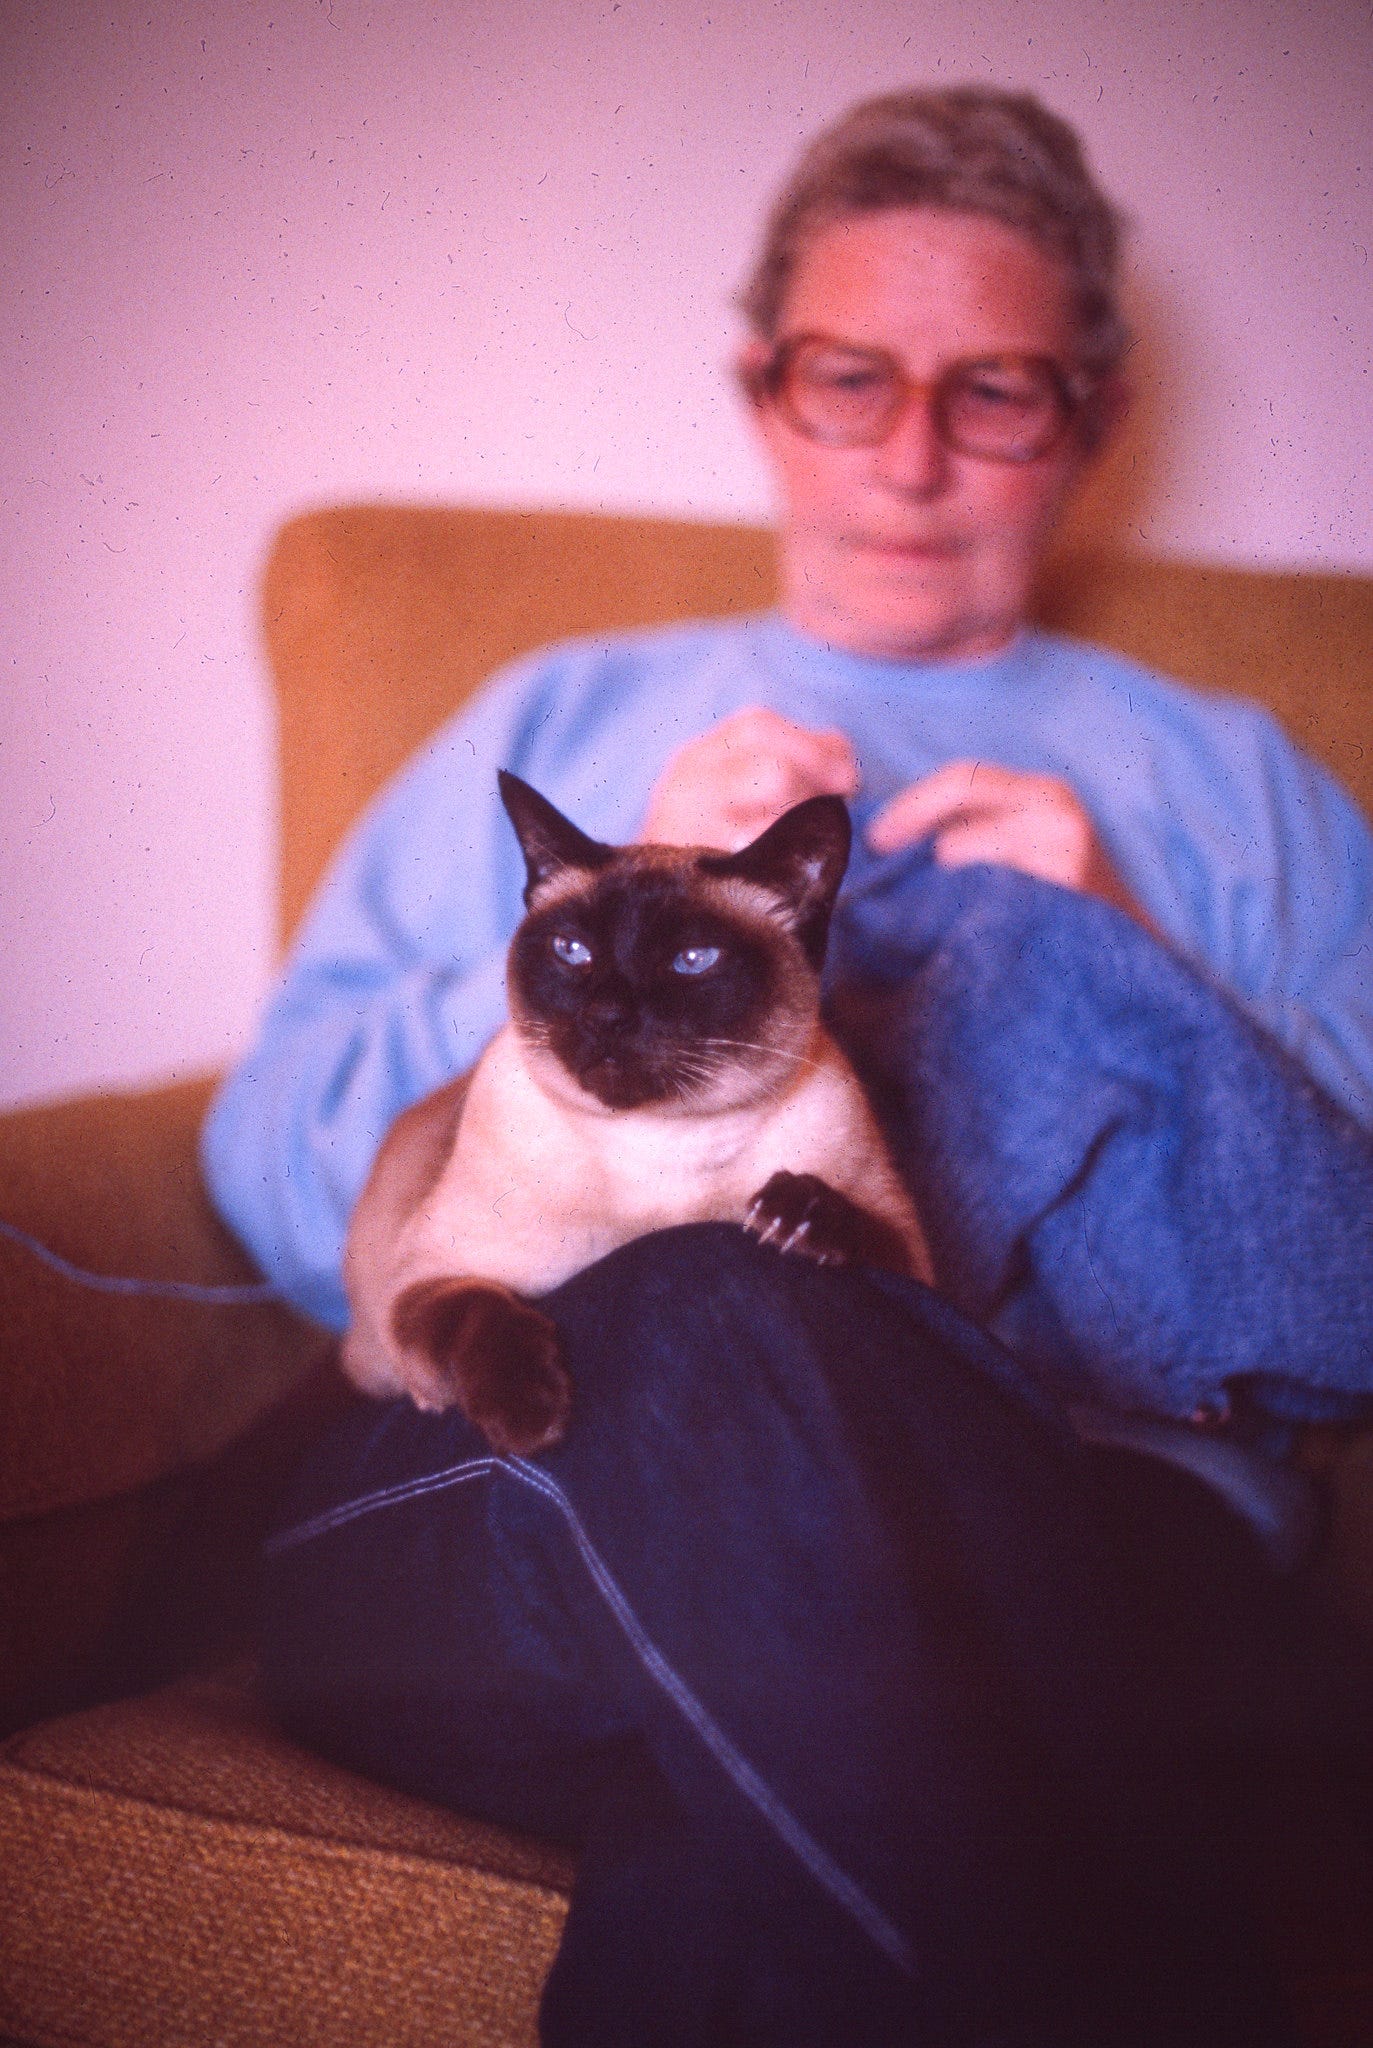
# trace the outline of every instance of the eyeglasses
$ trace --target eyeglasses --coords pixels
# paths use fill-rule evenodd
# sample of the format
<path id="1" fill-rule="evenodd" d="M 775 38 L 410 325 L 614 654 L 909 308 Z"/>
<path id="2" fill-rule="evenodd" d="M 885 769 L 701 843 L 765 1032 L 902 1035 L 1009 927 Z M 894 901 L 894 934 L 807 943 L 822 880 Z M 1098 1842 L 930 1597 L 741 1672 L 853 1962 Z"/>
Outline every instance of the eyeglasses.
<path id="1" fill-rule="evenodd" d="M 949 450 L 993 461 L 1026 463 L 1048 453 L 1086 404 L 1092 385 L 1043 355 L 1008 354 L 951 362 L 932 380 L 911 379 L 895 356 L 815 334 L 798 334 L 779 343 L 768 361 L 744 380 L 753 399 L 768 398 L 796 431 L 815 442 L 834 447 L 876 446 L 886 438 L 914 396 L 928 400 L 935 430 Z"/>

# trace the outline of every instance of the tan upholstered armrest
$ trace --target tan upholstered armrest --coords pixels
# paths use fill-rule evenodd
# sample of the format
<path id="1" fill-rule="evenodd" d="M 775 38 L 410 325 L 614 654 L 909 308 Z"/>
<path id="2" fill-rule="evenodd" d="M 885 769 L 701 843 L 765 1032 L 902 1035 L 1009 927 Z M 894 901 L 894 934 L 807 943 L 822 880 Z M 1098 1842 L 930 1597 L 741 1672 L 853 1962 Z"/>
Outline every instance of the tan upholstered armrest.
<path id="1" fill-rule="evenodd" d="M 0 1238 L 0 1522 L 41 1515 L 122 1495 L 219 1452 L 279 1398 L 321 1349 L 321 1333 L 278 1305 L 221 1307 L 96 1293 L 55 1272 L 26 1249 Z M 199 1183 L 196 1137 L 214 1084 L 207 1079 L 145 1093 L 94 1097 L 0 1116 L 0 1218 L 22 1228 L 74 1263 L 106 1274 L 215 1283 L 249 1282 L 256 1278 L 245 1256 L 213 1213 Z"/>

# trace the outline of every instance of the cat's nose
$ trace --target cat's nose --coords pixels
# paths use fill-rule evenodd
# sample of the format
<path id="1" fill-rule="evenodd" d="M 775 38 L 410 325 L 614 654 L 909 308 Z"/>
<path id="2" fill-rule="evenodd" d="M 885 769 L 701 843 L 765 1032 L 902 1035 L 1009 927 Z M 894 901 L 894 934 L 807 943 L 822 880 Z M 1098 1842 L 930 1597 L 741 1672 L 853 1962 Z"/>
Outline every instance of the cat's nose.
<path id="1" fill-rule="evenodd" d="M 618 1028 L 623 1026 L 629 1015 L 629 1005 L 625 998 L 607 990 L 590 999 L 586 1005 L 583 1013 L 588 1022 L 599 1028 Z"/>

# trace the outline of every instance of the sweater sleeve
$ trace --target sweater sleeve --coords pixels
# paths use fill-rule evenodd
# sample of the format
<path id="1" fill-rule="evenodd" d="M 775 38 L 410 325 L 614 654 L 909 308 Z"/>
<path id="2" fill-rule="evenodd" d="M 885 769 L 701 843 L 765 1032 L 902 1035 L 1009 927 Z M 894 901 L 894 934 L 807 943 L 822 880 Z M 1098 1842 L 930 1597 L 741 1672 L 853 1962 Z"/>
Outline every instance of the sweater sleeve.
<path id="1" fill-rule="evenodd" d="M 1166 765 L 1143 812 L 1152 856 L 1138 868 L 1141 898 L 1178 942 L 1207 968 L 1289 1051 L 1328 1095 L 1367 1127 L 1373 1127 L 1373 833 L 1357 804 L 1326 770 L 1295 746 L 1272 715 L 1255 705 L 1174 691 L 1158 723 Z"/>
<path id="2" fill-rule="evenodd" d="M 1359 807 L 1325 770 L 1295 748 L 1267 714 L 1257 714 L 1259 760 L 1255 779 L 1264 782 L 1273 823 L 1271 886 L 1240 891 L 1234 906 L 1235 955 L 1230 972 L 1241 994 L 1328 1094 L 1367 1128 L 1373 1128 L 1373 833 Z"/>
<path id="3" fill-rule="evenodd" d="M 1210 973 L 1292 1054 L 1324 1092 L 1365 1126 L 1373 1129 L 1373 832 L 1358 805 L 1327 770 L 1297 747 L 1271 712 L 1248 701 L 1175 683 L 1100 650 L 1056 642 L 1049 650 L 1068 674 L 1054 735 L 1058 769 L 1088 797 L 1112 857 L 1161 930 Z"/>

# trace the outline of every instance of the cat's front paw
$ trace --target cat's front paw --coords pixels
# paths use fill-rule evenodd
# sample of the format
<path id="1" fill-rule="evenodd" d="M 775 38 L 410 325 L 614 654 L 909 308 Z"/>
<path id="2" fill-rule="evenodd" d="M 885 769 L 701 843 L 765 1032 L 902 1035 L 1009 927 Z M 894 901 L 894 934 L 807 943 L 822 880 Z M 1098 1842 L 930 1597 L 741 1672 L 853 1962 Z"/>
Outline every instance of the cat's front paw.
<path id="1" fill-rule="evenodd" d="M 799 1255 L 820 1264 L 836 1265 L 860 1262 L 906 1271 L 909 1263 L 899 1236 L 890 1226 L 857 1205 L 816 1175 L 776 1171 L 751 1202 L 743 1226 L 763 1244 L 771 1244 L 784 1254 Z"/>
<path id="2" fill-rule="evenodd" d="M 524 1455 L 548 1448 L 563 1437 L 570 1412 L 572 1383 L 563 1363 L 558 1332 L 550 1318 L 508 1290 L 486 1281 L 460 1279 L 419 1282 L 400 1295 L 391 1314 L 394 1336 L 412 1370 L 406 1389 L 421 1408 L 441 1409 L 457 1403 L 498 1454 Z"/>

